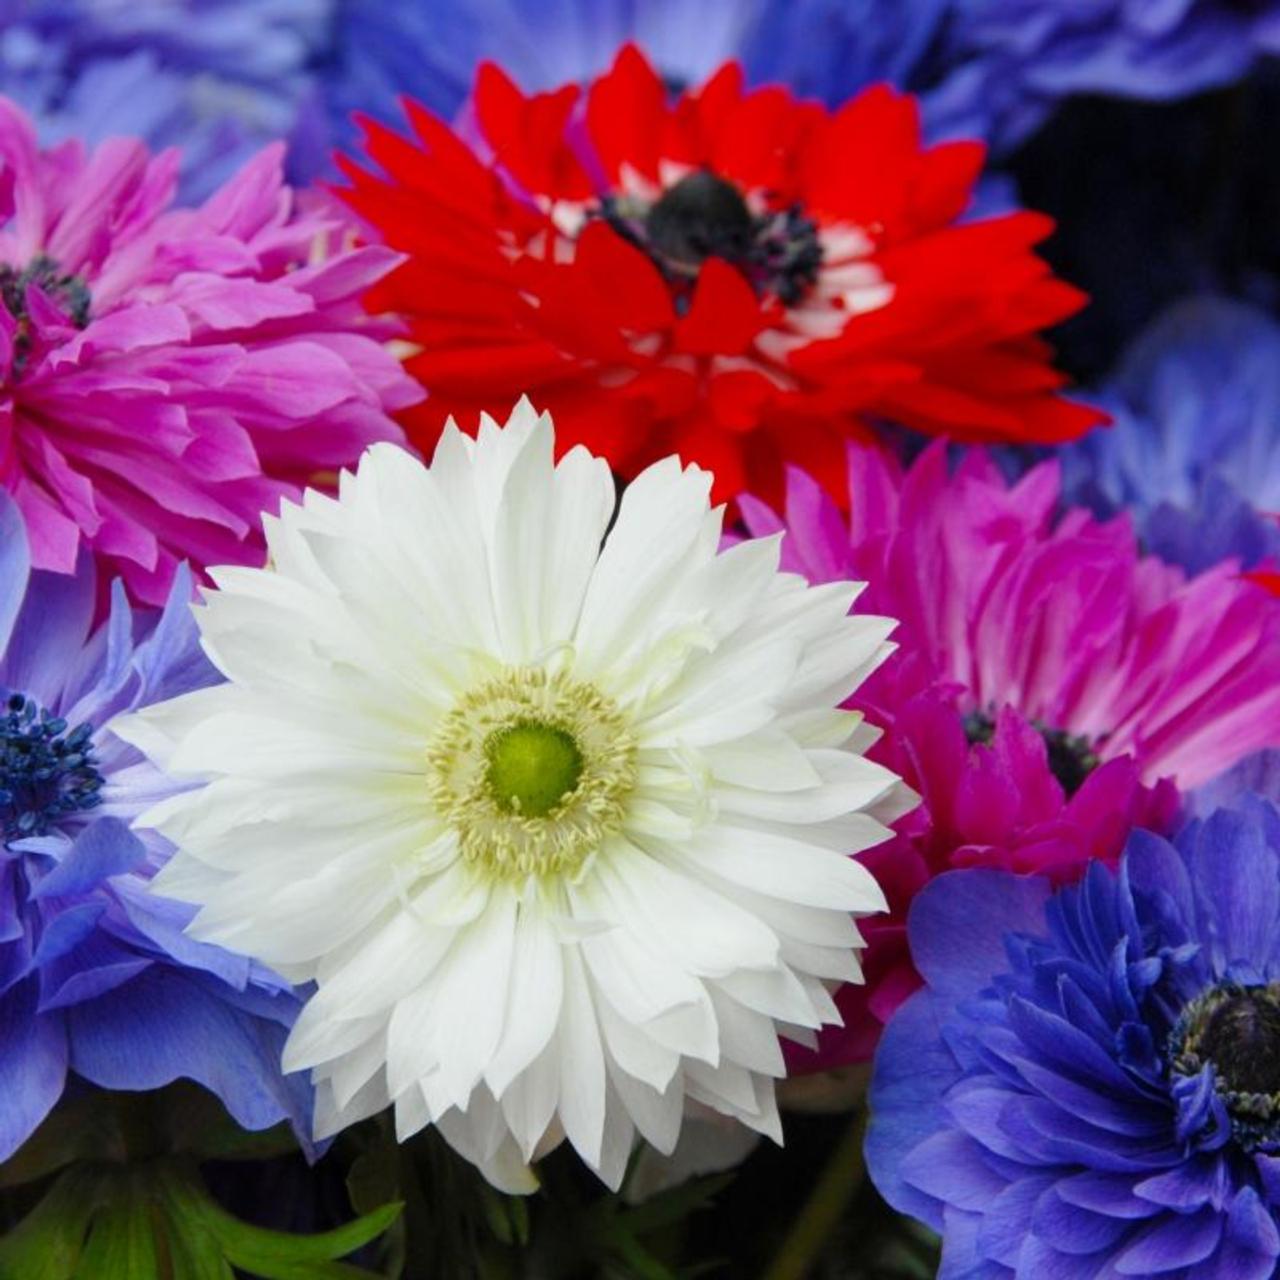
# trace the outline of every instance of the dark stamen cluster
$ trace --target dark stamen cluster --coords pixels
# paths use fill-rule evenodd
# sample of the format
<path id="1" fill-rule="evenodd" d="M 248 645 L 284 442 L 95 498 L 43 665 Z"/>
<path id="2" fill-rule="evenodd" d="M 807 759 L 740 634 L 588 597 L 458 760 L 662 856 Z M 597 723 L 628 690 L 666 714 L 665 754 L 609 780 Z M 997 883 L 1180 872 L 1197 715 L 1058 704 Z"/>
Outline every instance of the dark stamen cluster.
<path id="1" fill-rule="evenodd" d="M 1170 1071 L 1174 1076 L 1193 1077 L 1212 1063 L 1218 1092 L 1230 1114 L 1234 1138 L 1249 1151 L 1280 1146 L 1280 984 L 1247 987 L 1226 982 L 1202 995 L 1186 1007 L 1170 1038 Z"/>
<path id="2" fill-rule="evenodd" d="M 13 372 L 20 375 L 30 355 L 30 322 L 27 307 L 27 287 L 34 284 L 63 308 L 77 328 L 85 328 L 90 320 L 91 295 L 87 284 L 78 276 L 62 273 L 53 259 L 43 254 L 36 256 L 22 271 L 8 264 L 0 264 L 0 300 L 19 326 L 14 345 Z"/>
<path id="3" fill-rule="evenodd" d="M 1069 798 L 1076 793 L 1089 775 L 1100 764 L 1100 758 L 1089 739 L 1047 726 L 1037 721 L 1032 723 L 1045 742 L 1049 768 Z M 967 738 L 971 744 L 989 745 L 994 738 L 995 722 L 993 717 L 983 711 L 974 711 L 965 716 L 964 725 Z"/>
<path id="4" fill-rule="evenodd" d="M 795 305 L 816 282 L 823 258 L 816 225 L 798 205 L 755 215 L 736 186 L 703 169 L 681 179 L 651 205 L 627 196 L 605 196 L 596 213 L 627 240 L 647 253 L 673 286 L 691 286 L 707 257 L 717 257 L 735 266 L 761 295 L 774 295 L 786 305 Z M 687 302 L 687 291 L 677 293 L 677 303 Z"/>
<path id="5" fill-rule="evenodd" d="M 97 768 L 90 740 L 94 726 L 84 722 L 68 732 L 68 724 L 21 694 L 11 694 L 5 703 L 5 714 L 0 719 L 0 813 L 6 841 L 46 834 L 60 819 L 72 813 L 99 805 L 104 780 Z"/>

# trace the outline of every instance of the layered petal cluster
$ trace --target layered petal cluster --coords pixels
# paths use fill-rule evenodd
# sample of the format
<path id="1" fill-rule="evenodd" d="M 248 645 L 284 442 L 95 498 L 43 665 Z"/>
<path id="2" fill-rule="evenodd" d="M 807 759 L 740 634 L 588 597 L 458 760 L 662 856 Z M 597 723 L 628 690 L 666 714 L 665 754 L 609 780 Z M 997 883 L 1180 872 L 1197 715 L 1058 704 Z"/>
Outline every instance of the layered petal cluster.
<path id="1" fill-rule="evenodd" d="M 238 948 L 317 986 L 286 1047 L 285 1065 L 314 1071 L 322 1136 L 393 1104 L 402 1137 L 430 1123 L 501 1186 L 528 1187 L 527 1161 L 566 1138 L 611 1186 L 619 1183 L 637 1130 L 664 1153 L 674 1146 L 687 1104 L 703 1105 L 776 1137 L 773 1078 L 784 1073 L 779 1034 L 800 1036 L 837 1017 L 828 988 L 859 977 L 857 918 L 885 905 L 874 879 L 850 854 L 876 843 L 913 799 L 892 773 L 861 755 L 876 731 L 839 704 L 887 654 L 888 619 L 849 614 L 854 584 L 813 587 L 779 570 L 774 538 L 719 551 L 722 512 L 709 508 L 710 476 L 670 458 L 644 471 L 616 502 L 608 464 L 574 448 L 554 467 L 552 425 L 522 402 L 504 430 L 486 421 L 475 440 L 450 427 L 427 468 L 399 448 L 376 445 L 332 500 L 313 493 L 268 524 L 269 569 L 221 568 L 198 618 L 205 647 L 230 682 L 143 711 L 119 730 L 196 787 L 143 816 L 182 846 L 162 889 L 200 905 L 193 936 Z"/>
<path id="2" fill-rule="evenodd" d="M 1280 811 L 1254 797 L 1188 826 L 1174 844 L 1143 831 L 1133 834 L 1118 872 L 1094 865 L 1081 883 L 1052 894 L 1047 881 L 985 870 L 948 873 L 918 897 L 910 922 L 912 952 L 927 984 L 895 1015 L 880 1046 L 870 1097 L 869 1170 L 890 1204 L 945 1231 L 940 1280 L 1166 1276 L 1173 1280 L 1269 1280 L 1280 1259 L 1280 1078 L 1277 1033 L 1280 1016 Z"/>
<path id="3" fill-rule="evenodd" d="M 922 795 L 921 806 L 896 824 L 896 838 L 867 855 L 890 900 L 891 915 L 868 922 L 868 985 L 839 994 L 845 1027 L 824 1034 L 818 1058 L 797 1057 L 796 1066 L 824 1066 L 868 1057 L 885 1020 L 919 982 L 906 949 L 905 928 L 910 900 L 934 876 L 951 867 L 988 866 L 1072 881 L 1091 860 L 1115 861 L 1134 825 L 1169 831 L 1178 812 L 1177 788 L 1194 788 L 1262 748 L 1280 745 L 1280 603 L 1228 563 L 1195 577 L 1140 552 L 1126 519 L 1101 523 L 1079 508 L 1059 514 L 1058 465 L 1045 463 L 1011 486 L 987 456 L 974 450 L 952 474 L 940 443 L 906 469 L 878 447 L 850 447 L 848 517 L 806 474 L 792 471 L 783 516 L 751 498 L 739 499 L 747 527 L 758 536 L 785 530 L 782 565 L 816 583 L 856 576 L 871 583 L 858 605 L 900 618 L 896 660 L 868 680 L 852 702 L 888 731 L 872 753 Z"/>
<path id="4" fill-rule="evenodd" d="M 1100 394 L 1117 423 L 1114 430 L 1094 433 L 1063 451 L 1068 491 L 1104 515 L 1126 508 L 1134 512 L 1145 544 L 1164 558 L 1196 572 L 1231 556 L 1248 568 L 1280 561 L 1280 327 L 1263 311 L 1225 298 L 1204 297 L 1187 300 L 1167 310 L 1134 340 Z"/>
<path id="5" fill-rule="evenodd" d="M 13 104 L 0 100 L 0 480 L 27 521 L 35 566 L 70 573 L 84 544 L 144 603 L 164 601 L 177 563 L 254 562 L 262 556 L 258 516 L 307 482 L 352 460 L 368 443 L 401 435 L 389 415 L 422 395 L 383 346 L 388 327 L 365 316 L 359 297 L 397 260 L 385 247 L 344 248 L 341 221 L 320 211 L 296 211 L 294 194 L 282 184 L 280 146 L 268 147 L 198 209 L 170 209 L 178 160 L 174 152 L 152 157 L 141 143 L 117 139 L 91 152 L 74 142 L 40 151 L 31 124 Z"/>
<path id="6" fill-rule="evenodd" d="M 33 115 L 47 143 L 74 136 L 92 144 L 117 136 L 139 136 L 154 148 L 181 147 L 180 185 L 186 202 L 206 198 L 266 143 L 282 136 L 291 138 L 291 172 L 305 178 L 325 159 L 322 142 L 326 132 L 311 65 L 321 57 L 336 18 L 337 0 L 197 0 L 28 0 L 5 6 L 0 18 L 0 67 L 5 91 Z"/>
<path id="7" fill-rule="evenodd" d="M 1231 561 L 1194 576 L 1141 550 L 1127 517 L 1100 522 L 1083 508 L 1060 509 L 1060 467 L 1050 460 L 1010 484 L 986 452 L 970 450 L 953 471 L 940 443 L 905 468 L 884 449 L 859 444 L 848 448 L 848 517 L 809 476 L 792 471 L 783 517 L 750 498 L 740 500 L 747 526 L 756 536 L 786 530 L 782 563 L 815 583 L 852 575 L 871 584 L 859 605 L 897 617 L 901 656 L 861 690 L 858 701 L 891 727 L 897 710 L 917 693 L 948 686 L 973 739 L 984 739 L 1004 706 L 1040 727 L 1064 771 L 1071 756 L 1083 777 L 1091 764 L 1132 756 L 1145 783 L 1169 777 L 1181 788 L 1194 787 L 1275 741 L 1280 718 L 1280 610 L 1269 593 L 1241 577 Z"/>
<path id="8" fill-rule="evenodd" d="M 992 100 L 993 131 L 1002 146 L 1012 146 L 1034 130 L 1062 97 L 1072 94 L 1101 94 L 1159 100 L 1179 98 L 1236 80 L 1261 56 L 1280 52 L 1280 4 L 1273 0 L 1175 0 L 1171 3 L 1127 0 L 956 0 L 950 30 L 950 57 L 965 65 L 965 75 L 979 78 Z"/>
<path id="9" fill-rule="evenodd" d="M 452 412 L 469 421 L 531 387 L 556 415 L 563 446 L 583 441 L 627 477 L 669 452 L 713 470 L 723 498 L 746 490 L 777 497 L 785 460 L 799 462 L 843 494 L 843 443 L 877 417 L 969 440 L 1059 441 L 1079 435 L 1101 415 L 1065 399 L 1038 330 L 1077 310 L 1083 296 L 1053 276 L 1031 247 L 1052 229 L 1049 220 L 1027 211 L 962 222 L 984 156 L 976 141 L 922 147 L 915 101 L 881 84 L 832 113 L 777 86 L 748 92 L 735 62 L 674 100 L 640 51 L 628 46 L 583 95 L 575 85 L 527 96 L 493 63 L 482 66 L 476 82 L 474 147 L 423 108 L 408 104 L 412 141 L 370 122 L 366 149 L 378 172 L 345 161 L 351 206 L 407 259 L 371 296 L 375 304 L 404 315 L 417 350 L 406 365 L 431 394 L 403 419 L 415 441 L 428 448 Z"/>
<path id="10" fill-rule="evenodd" d="M 93 625 L 98 596 L 93 563 L 84 555 L 74 575 L 31 570 L 21 518 L 9 499 L 0 495 L 0 916 L 0 1073 L 6 1092 L 0 1115 L 0 1160 L 10 1157 L 58 1100 L 72 1074 L 112 1090 L 153 1090 L 179 1077 L 194 1079 L 218 1095 L 241 1126 L 261 1130 L 289 1118 L 307 1143 L 311 1091 L 303 1076 L 285 1080 L 278 1065 L 286 1034 L 301 1007 L 288 984 L 256 963 L 184 936 L 192 908 L 150 893 L 151 880 L 173 850 L 157 832 L 130 830 L 133 818 L 179 787 L 107 728 L 112 717 L 213 683 L 219 677 L 203 656 L 190 610 L 191 578 L 180 573 L 164 611 L 132 610 L 117 583 L 105 622 Z"/>

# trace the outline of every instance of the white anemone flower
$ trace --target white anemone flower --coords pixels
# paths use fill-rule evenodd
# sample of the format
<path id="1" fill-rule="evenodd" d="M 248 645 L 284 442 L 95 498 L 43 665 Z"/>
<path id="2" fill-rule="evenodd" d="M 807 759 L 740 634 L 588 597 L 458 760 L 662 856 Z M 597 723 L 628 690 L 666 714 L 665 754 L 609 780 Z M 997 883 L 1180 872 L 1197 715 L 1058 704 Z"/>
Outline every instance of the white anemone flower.
<path id="1" fill-rule="evenodd" d="M 776 538 L 721 548 L 722 509 L 709 507 L 710 475 L 670 457 L 637 477 L 617 505 L 609 466 L 578 447 L 554 465 L 552 423 L 522 400 L 504 429 L 483 418 L 476 440 L 448 428 L 429 468 L 397 447 L 374 445 L 334 499 L 314 493 L 267 522 L 267 568 L 222 567 L 197 616 L 207 652 L 229 681 L 148 709 L 115 727 L 173 774 L 200 784 L 143 815 L 179 846 L 155 889 L 201 906 L 190 931 L 317 985 L 286 1044 L 285 1069 L 313 1071 L 320 1137 L 392 1105 L 402 1139 L 429 1124 L 504 1189 L 534 1186 L 528 1163 L 566 1138 L 609 1185 L 617 1187 L 638 1132 L 661 1152 L 673 1149 L 687 1107 L 697 1103 L 780 1140 L 773 1081 L 785 1073 L 779 1035 L 803 1038 L 839 1017 L 829 992 L 860 977 L 856 917 L 885 909 L 881 889 L 851 854 L 879 842 L 914 798 L 890 771 L 862 757 L 877 732 L 839 704 L 888 653 L 889 619 L 850 615 L 856 584 L 813 586 L 780 571 Z"/>

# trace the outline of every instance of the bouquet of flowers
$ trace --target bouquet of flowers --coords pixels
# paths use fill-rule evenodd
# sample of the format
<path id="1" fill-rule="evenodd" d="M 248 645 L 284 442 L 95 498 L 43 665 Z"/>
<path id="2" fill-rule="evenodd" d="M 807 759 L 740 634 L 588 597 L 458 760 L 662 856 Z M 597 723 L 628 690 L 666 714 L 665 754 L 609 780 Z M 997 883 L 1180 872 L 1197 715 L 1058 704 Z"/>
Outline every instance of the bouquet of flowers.
<path id="1" fill-rule="evenodd" d="M 1268 1280 L 1280 1274 L 1280 189 L 1265 143 L 1280 113 L 1280 3 L 1261 0 L 403 0 L 19 0 L 0 14 L 0 1280 L 678 1280 L 700 1276 L 800 1280 Z"/>

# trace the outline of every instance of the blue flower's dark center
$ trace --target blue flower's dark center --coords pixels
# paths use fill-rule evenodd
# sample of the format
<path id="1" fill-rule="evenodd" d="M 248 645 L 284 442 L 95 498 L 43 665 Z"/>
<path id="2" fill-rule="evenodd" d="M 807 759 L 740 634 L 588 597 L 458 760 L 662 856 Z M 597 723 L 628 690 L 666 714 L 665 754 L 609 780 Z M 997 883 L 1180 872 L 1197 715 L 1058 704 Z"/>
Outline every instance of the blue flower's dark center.
<path id="1" fill-rule="evenodd" d="M 98 771 L 90 740 L 94 726 L 85 722 L 68 731 L 67 721 L 41 709 L 22 693 L 8 696 L 0 723 L 0 813 L 6 841 L 46 834 L 61 819 L 74 812 L 95 807 L 101 800 L 102 775 Z"/>
<path id="2" fill-rule="evenodd" d="M 620 235 L 644 250 L 678 291 L 695 281 L 703 263 L 712 256 L 734 265 L 760 294 L 771 294 L 787 305 L 796 305 L 817 280 L 823 258 L 816 225 L 798 205 L 755 215 L 736 186 L 704 169 L 685 175 L 650 205 L 629 196 L 605 196 L 598 212 Z M 684 300 L 684 292 L 677 291 L 677 301 Z"/>
<path id="3" fill-rule="evenodd" d="M 1212 989 L 1187 1005 L 1170 1038 L 1171 1073 L 1178 1076 L 1193 1077 L 1212 1064 L 1217 1088 L 1231 1116 L 1233 1135 L 1249 1150 L 1280 1145 L 1280 984 L 1247 987 L 1226 983 Z"/>
<path id="4" fill-rule="evenodd" d="M 52 258 L 42 254 L 36 256 L 29 265 L 20 270 L 9 264 L 0 264 L 0 300 L 18 325 L 11 370 L 16 375 L 21 374 L 29 358 L 31 341 L 27 294 L 29 285 L 37 286 L 66 312 L 75 326 L 82 329 L 89 323 L 91 304 L 90 290 L 82 278 L 63 273 Z"/>
<path id="5" fill-rule="evenodd" d="M 1068 797 L 1076 793 L 1089 775 L 1100 764 L 1100 759 L 1089 739 L 1033 721 L 1033 725 L 1040 734 L 1046 746 L 1048 766 Z M 995 720 L 985 712 L 975 711 L 965 717 L 964 725 L 968 741 L 972 744 L 988 745 L 994 740 Z"/>

